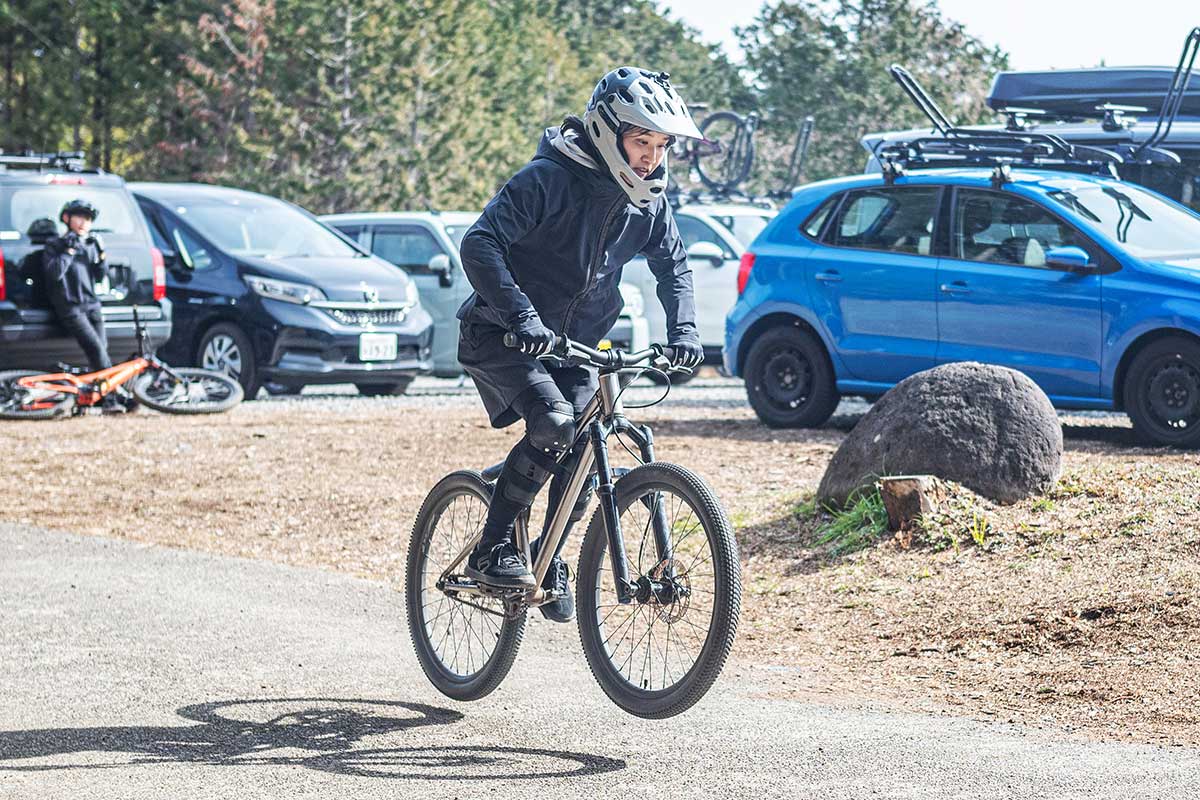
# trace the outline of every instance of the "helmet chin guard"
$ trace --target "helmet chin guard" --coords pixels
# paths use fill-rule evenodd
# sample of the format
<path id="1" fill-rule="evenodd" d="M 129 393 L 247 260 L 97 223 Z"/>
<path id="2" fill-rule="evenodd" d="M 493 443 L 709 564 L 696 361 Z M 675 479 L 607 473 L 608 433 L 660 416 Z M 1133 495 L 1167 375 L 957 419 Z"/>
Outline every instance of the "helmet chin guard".
<path id="1" fill-rule="evenodd" d="M 666 154 L 660 165 L 643 180 L 627 162 L 620 145 L 620 137 L 623 129 L 628 126 L 643 128 L 669 136 L 698 139 L 702 137 L 683 100 L 670 85 L 668 74 L 627 66 L 615 69 L 604 76 L 595 88 L 583 118 L 588 137 L 601 155 L 610 173 L 636 206 L 644 209 L 662 196 L 667 187 L 668 161 Z"/>

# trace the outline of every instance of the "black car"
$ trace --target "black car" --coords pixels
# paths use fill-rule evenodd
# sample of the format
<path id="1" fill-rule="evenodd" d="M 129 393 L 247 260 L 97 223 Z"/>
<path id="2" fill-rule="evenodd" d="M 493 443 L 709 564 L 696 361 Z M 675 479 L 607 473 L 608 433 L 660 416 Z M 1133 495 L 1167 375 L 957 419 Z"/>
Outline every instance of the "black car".
<path id="1" fill-rule="evenodd" d="M 224 371 L 237 377 L 251 400 L 263 385 L 273 392 L 296 392 L 308 384 L 355 383 L 363 394 L 402 394 L 415 375 L 431 370 L 432 319 L 419 304 L 416 286 L 404 273 L 353 244 L 297 206 L 265 195 L 236 189 L 200 184 L 134 183 L 129 185 L 147 220 L 155 244 L 165 254 L 168 296 L 174 304 L 174 335 L 161 351 L 168 361 Z"/>
<path id="2" fill-rule="evenodd" d="M 43 249 L 48 240 L 66 231 L 58 217 L 65 202 L 82 197 L 100 211 L 92 230 L 104 238 L 110 278 L 96 287 L 101 300 L 109 353 L 114 361 L 125 360 L 138 351 L 132 308 L 136 307 L 154 343 L 164 343 L 171 334 L 171 304 L 166 298 L 164 269 L 158 253 L 154 251 L 147 225 L 121 177 L 83 166 L 82 154 L 0 155 L 0 369 L 49 369 L 60 363 L 83 366 L 88 360 L 72 335 L 61 327 L 46 294 L 43 277 Z"/>

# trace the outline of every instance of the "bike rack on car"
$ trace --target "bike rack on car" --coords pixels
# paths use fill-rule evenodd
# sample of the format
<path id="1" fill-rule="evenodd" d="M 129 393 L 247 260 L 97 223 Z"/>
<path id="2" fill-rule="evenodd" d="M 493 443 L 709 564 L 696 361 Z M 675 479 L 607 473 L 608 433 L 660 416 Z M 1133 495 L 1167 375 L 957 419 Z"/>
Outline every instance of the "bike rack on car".
<path id="1" fill-rule="evenodd" d="M 937 135 L 921 136 L 905 141 L 880 141 L 873 151 L 880 164 L 885 182 L 891 184 L 908 169 L 930 168 L 961 165 L 994 166 L 992 181 L 995 186 L 1011 181 L 1010 169 L 1014 166 L 1051 168 L 1098 173 L 1120 179 L 1115 168 L 1125 162 L 1123 156 L 1109 148 L 1071 144 L 1056 135 L 1021 129 L 990 130 L 957 127 L 908 71 L 898 65 L 892 65 L 888 71 L 914 103 L 931 122 Z"/>

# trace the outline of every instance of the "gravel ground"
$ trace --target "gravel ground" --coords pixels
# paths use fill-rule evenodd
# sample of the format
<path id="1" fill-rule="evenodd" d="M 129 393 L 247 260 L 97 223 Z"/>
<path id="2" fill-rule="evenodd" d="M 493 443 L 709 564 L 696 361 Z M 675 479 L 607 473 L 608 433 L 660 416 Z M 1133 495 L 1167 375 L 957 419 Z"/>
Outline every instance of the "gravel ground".
<path id="1" fill-rule="evenodd" d="M 1200 656 L 1200 509 L 1195 488 L 1200 471 L 1197 454 L 1136 447 L 1125 417 L 1093 413 L 1063 415 L 1067 444 L 1063 482 L 1050 497 L 1001 508 L 971 500 L 969 520 L 985 520 L 979 541 L 964 532 L 962 518 L 949 518 L 933 542 L 888 542 L 843 556 L 818 541 L 820 520 L 796 511 L 814 490 L 833 451 L 867 405 L 847 400 L 827 426 L 812 431 L 773 431 L 757 423 L 738 381 L 705 376 L 674 390 L 665 404 L 628 414 L 654 426 L 659 458 L 686 464 L 707 478 L 728 509 L 741 541 L 746 595 L 735 660 L 774 669 L 773 694 L 853 705 L 877 701 L 914 710 L 947 710 L 981 719 L 1009 720 L 1121 741 L 1199 744 Z M 0 509 L 0 520 L 341 571 L 400 584 L 409 528 L 422 499 L 439 476 L 455 468 L 493 464 L 507 452 L 521 429 L 492 430 L 470 384 L 421 378 L 404 397 L 367 399 L 342 386 L 246 403 L 227 415 L 175 418 L 153 413 L 5 425 L 0 481 L 25 488 L 23 501 Z M 629 404 L 652 402 L 662 390 L 635 385 L 625 396 Z"/>

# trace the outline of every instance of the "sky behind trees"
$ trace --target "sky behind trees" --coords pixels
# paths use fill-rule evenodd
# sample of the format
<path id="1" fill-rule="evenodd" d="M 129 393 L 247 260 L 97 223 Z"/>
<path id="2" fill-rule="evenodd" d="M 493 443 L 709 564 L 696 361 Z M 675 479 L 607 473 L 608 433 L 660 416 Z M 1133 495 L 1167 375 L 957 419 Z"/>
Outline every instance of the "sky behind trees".
<path id="1" fill-rule="evenodd" d="M 1086 0 L 1006 0 L 1002 2 L 982 2 L 978 0 L 939 0 L 938 6 L 944 16 L 961 23 L 978 38 L 1007 52 L 1013 69 L 1067 68 L 1097 65 L 1103 61 L 1109 65 L 1176 65 L 1186 34 L 1200 23 L 1200 6 L 1192 0 L 1144 0 L 1129 8 Z M 751 23 L 766 3 L 760 0 L 732 3 L 727 0 L 667 0 L 664 4 L 674 16 L 700 31 L 704 40 L 720 44 L 735 60 L 743 57 L 733 28 Z"/>

